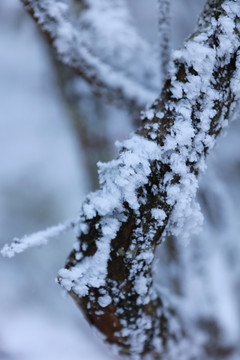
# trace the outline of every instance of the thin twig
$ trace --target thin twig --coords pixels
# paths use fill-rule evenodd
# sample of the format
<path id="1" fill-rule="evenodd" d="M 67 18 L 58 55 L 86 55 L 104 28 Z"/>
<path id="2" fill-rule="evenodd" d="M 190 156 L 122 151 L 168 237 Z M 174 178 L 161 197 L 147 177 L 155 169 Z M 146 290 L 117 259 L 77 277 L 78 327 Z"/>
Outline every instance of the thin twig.
<path id="1" fill-rule="evenodd" d="M 15 256 L 15 254 L 20 253 L 31 247 L 33 247 L 47 244 L 49 240 L 57 237 L 68 231 L 73 228 L 78 224 L 78 221 L 68 220 L 66 222 L 50 227 L 42 231 L 36 232 L 29 235 L 26 235 L 21 238 L 14 238 L 12 243 L 9 245 L 5 244 L 1 251 L 2 256 L 11 258 Z"/>
<path id="2" fill-rule="evenodd" d="M 164 78 L 165 77 L 166 77 L 168 69 L 168 66 L 170 58 L 170 27 L 171 23 L 170 8 L 170 4 L 169 0 L 158 0 L 158 30 L 159 40 L 160 62 L 161 72 Z"/>

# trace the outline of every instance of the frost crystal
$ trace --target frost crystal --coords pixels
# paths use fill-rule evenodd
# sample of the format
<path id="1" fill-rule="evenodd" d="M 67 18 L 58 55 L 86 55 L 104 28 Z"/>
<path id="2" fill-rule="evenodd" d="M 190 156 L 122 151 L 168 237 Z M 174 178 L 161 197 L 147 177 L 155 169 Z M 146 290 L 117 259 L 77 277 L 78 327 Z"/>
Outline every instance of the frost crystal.
<path id="1" fill-rule="evenodd" d="M 55 238 L 74 227 L 77 224 L 73 221 L 66 221 L 65 223 L 59 224 L 55 226 L 48 228 L 45 230 L 34 233 L 30 235 L 26 235 L 22 238 L 21 239 L 15 238 L 11 244 L 9 245 L 6 244 L 2 249 L 1 252 L 2 255 L 10 258 L 14 256 L 16 255 L 14 254 L 20 253 L 31 247 L 39 246 L 47 244 L 48 240 L 52 238 Z"/>

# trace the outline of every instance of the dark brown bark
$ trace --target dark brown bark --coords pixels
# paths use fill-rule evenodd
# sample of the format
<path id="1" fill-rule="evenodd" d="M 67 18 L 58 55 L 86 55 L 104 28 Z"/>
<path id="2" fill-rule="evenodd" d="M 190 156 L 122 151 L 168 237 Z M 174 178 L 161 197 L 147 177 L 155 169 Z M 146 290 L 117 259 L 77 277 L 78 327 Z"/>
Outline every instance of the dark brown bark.
<path id="1" fill-rule="evenodd" d="M 134 207 L 127 195 L 127 188 L 121 193 L 120 204 L 101 214 L 92 194 L 83 205 L 80 222 L 85 224 L 85 228 L 79 236 L 78 241 L 79 250 L 74 249 L 68 259 L 65 271 L 60 272 L 59 281 L 66 288 L 82 309 L 90 323 L 105 335 L 107 341 L 118 346 L 122 354 L 143 356 L 145 354 L 174 360 L 179 356 L 185 354 L 186 360 L 211 358 L 213 353 L 217 356 L 227 356 L 232 350 L 228 345 L 223 349 L 213 337 L 196 352 L 183 343 L 191 337 L 180 315 L 164 302 L 162 295 L 157 293 L 153 286 L 152 273 L 153 256 L 163 237 L 170 233 L 175 234 L 175 224 L 183 226 L 176 214 L 181 196 L 186 196 L 188 207 L 195 194 L 196 180 L 206 156 L 225 124 L 229 120 L 239 98 L 236 81 L 239 81 L 239 49 L 240 45 L 239 14 L 240 6 L 235 0 L 208 0 L 200 18 L 198 28 L 186 42 L 184 47 L 173 55 L 170 71 L 160 96 L 146 114 L 135 136 L 139 142 L 139 146 L 155 146 L 156 154 L 132 164 L 125 162 L 126 156 L 135 153 L 130 144 L 121 147 L 117 169 L 112 165 L 117 178 L 124 168 L 134 170 L 126 187 L 131 185 L 131 177 L 135 176 L 143 167 L 143 162 L 147 161 L 150 170 L 143 183 L 136 184 L 133 195 L 137 195 L 138 208 Z M 114 218 L 120 225 L 115 235 L 111 237 L 107 261 L 106 274 L 101 275 L 99 283 L 89 280 L 86 273 L 79 274 L 74 278 L 74 271 L 79 269 L 87 260 L 93 260 L 92 266 L 98 266 L 97 256 L 105 239 L 106 224 Z M 39 15 L 35 13 L 30 0 L 22 1 L 35 20 L 39 22 Z M 95 193 L 97 200 L 103 200 L 107 186 L 102 179 L 101 189 Z M 93 77 L 90 81 L 105 93 L 106 85 Z M 153 215 L 152 209 L 160 209 L 165 216 L 160 221 Z M 42 29 L 51 40 L 55 40 L 49 28 L 40 22 Z M 181 129 L 185 125 L 191 134 L 183 141 Z M 72 62 L 70 66 L 84 77 L 86 73 Z M 174 186 L 181 193 L 173 199 L 171 190 Z M 78 281 L 84 279 L 85 290 L 79 289 Z M 122 100 L 123 96 L 120 88 L 115 94 Z M 102 296 L 107 296 L 108 302 L 101 303 Z M 56 19 L 46 17 L 53 26 Z M 177 162 L 182 162 L 183 170 L 177 167 Z M 225 39 L 229 39 L 230 46 L 226 48 Z M 204 324 L 195 328 L 204 331 Z M 215 328 L 216 339 L 221 338 Z M 85 209 L 91 205 L 91 214 Z M 188 213 L 183 206 L 183 216 Z M 76 59 L 77 65 L 82 59 Z M 110 201 L 114 202 L 114 193 Z M 171 349 L 175 349 L 174 356 Z"/>
<path id="2" fill-rule="evenodd" d="M 123 203 L 124 208 L 123 213 L 126 218 L 122 223 L 116 237 L 111 240 L 111 249 L 108 264 L 108 271 L 104 286 L 98 287 L 89 287 L 88 294 L 81 298 L 72 289 L 70 292 L 82 309 L 89 321 L 105 334 L 107 341 L 118 345 L 124 354 L 132 354 L 137 352 L 133 344 L 135 335 L 140 331 L 144 336 L 144 345 L 139 354 L 160 352 L 166 354 L 169 350 L 169 343 L 181 343 L 182 339 L 186 334 L 180 324 L 180 331 L 175 332 L 171 330 L 170 322 L 175 316 L 172 310 L 164 306 L 161 298 L 152 294 L 152 261 L 147 263 L 144 259 L 139 260 L 146 251 L 154 253 L 157 245 L 161 242 L 161 238 L 169 223 L 170 217 L 175 205 L 169 205 L 167 197 L 169 183 L 164 180 L 166 175 L 172 173 L 171 162 L 151 161 L 151 172 L 145 185 L 136 189 L 139 198 L 144 197 L 145 201 L 136 214 L 127 203 Z M 229 17 L 222 7 L 225 1 L 208 2 L 200 20 L 199 30 L 191 36 L 186 45 L 194 41 L 198 41 L 201 34 L 205 34 L 205 39 L 201 45 L 208 49 L 213 49 L 215 53 L 215 58 L 209 83 L 200 87 L 197 97 L 193 90 L 184 92 L 185 86 L 192 83 L 194 89 L 194 77 L 198 78 L 205 75 L 199 73 L 194 64 L 196 60 L 193 55 L 188 64 L 180 57 L 174 57 L 174 70 L 166 81 L 159 100 L 152 105 L 153 117 L 144 119 L 141 127 L 136 133 L 151 142 L 156 134 L 154 140 L 161 147 L 165 146 L 167 138 L 171 133 L 182 106 L 186 103 L 191 104 L 191 123 L 194 130 L 194 136 L 192 140 L 192 151 L 196 151 L 197 158 L 193 161 L 187 156 L 186 163 L 189 173 L 194 176 L 198 176 L 200 160 L 205 157 L 209 150 L 206 140 L 201 142 L 202 147 L 200 151 L 196 140 L 202 129 L 201 114 L 207 109 L 212 110 L 208 129 L 205 134 L 205 138 L 210 136 L 213 141 L 221 132 L 223 121 L 228 120 L 237 100 L 237 96 L 230 82 L 238 73 L 237 59 L 240 47 L 232 47 L 227 54 L 218 55 L 222 30 L 218 22 L 213 26 L 214 20 L 218 21 L 220 14 Z M 85 220 L 90 230 L 79 237 L 80 251 L 72 251 L 67 264 L 67 269 L 73 269 L 79 262 L 75 254 L 81 253 L 85 256 L 94 256 L 98 246 L 98 240 L 101 236 L 101 223 L 102 217 L 97 216 L 90 220 Z M 150 300 L 146 304 L 137 292 L 135 284 L 136 277 L 141 274 L 146 280 L 148 289 L 145 297 L 149 296 Z M 151 210 L 156 207 L 163 209 L 166 215 L 162 225 L 158 224 L 151 214 Z M 101 307 L 98 301 L 102 292 L 108 294 L 111 298 L 111 304 L 105 307 Z M 181 174 L 174 173 L 171 179 L 170 184 L 181 184 Z M 176 83 L 182 85 L 182 96 L 177 99 L 174 88 Z M 144 330 L 145 323 L 140 330 L 138 324 L 145 316 L 150 321 Z M 213 101 L 209 101 L 209 95 L 212 91 L 216 91 L 218 95 Z M 239 26 L 239 18 L 237 13 L 234 18 L 236 34 Z M 153 339 L 161 339 L 162 345 L 162 350 L 157 346 Z M 174 151 L 178 154 L 182 150 L 178 143 Z M 216 343 L 214 352 L 224 355 L 224 350 L 216 350 Z M 125 337 L 124 325 L 129 331 Z M 121 214 L 115 213 L 116 219 Z M 158 113 L 164 114 L 160 119 Z M 133 277 L 135 266 L 137 271 Z M 136 267 L 136 257 L 139 261 Z M 177 315 L 177 321 L 181 322 Z M 153 192 L 154 188 L 159 190 Z"/>

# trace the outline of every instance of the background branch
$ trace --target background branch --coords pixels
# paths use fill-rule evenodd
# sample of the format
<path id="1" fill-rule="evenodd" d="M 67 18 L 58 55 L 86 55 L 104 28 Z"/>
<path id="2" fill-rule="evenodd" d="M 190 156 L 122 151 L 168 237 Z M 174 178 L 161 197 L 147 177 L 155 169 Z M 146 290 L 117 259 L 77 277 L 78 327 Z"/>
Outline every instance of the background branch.
<path id="1" fill-rule="evenodd" d="M 171 28 L 171 24 L 170 5 L 170 1 L 168 0 L 158 0 L 158 30 L 160 57 L 161 73 L 163 77 L 167 77 L 168 66 L 170 59 L 170 48 Z"/>
<path id="2" fill-rule="evenodd" d="M 99 2 L 88 0 L 76 2 L 80 11 L 77 17 L 68 5 L 59 1 L 35 0 L 22 0 L 26 9 L 38 24 L 41 30 L 45 34 L 56 50 L 59 59 L 87 80 L 91 85 L 94 92 L 102 96 L 109 101 L 113 101 L 120 106 L 128 107 L 133 110 L 140 109 L 153 100 L 160 88 L 157 60 L 151 48 L 137 33 L 124 1 L 115 0 L 115 1 L 106 0 Z"/>

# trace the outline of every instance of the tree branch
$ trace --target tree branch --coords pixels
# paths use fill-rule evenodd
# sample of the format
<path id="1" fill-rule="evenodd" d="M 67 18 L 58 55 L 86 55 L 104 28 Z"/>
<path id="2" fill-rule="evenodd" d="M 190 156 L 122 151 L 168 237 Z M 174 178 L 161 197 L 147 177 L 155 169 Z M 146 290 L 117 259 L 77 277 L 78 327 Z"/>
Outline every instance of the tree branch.
<path id="1" fill-rule="evenodd" d="M 239 98 L 238 88 L 240 77 L 239 51 L 240 41 L 239 23 L 240 5 L 236 0 L 212 0 L 207 2 L 199 21 L 198 29 L 186 42 L 182 49 L 174 52 L 170 68 L 170 74 L 164 85 L 161 96 L 145 114 L 141 127 L 132 138 L 119 145 L 119 157 L 108 164 L 99 164 L 100 183 L 101 188 L 87 197 L 82 207 L 79 239 L 69 257 L 66 268 L 59 272 L 59 281 L 72 295 L 83 310 L 89 321 L 93 324 L 105 335 L 108 342 L 119 345 L 121 353 L 133 355 L 154 354 L 165 354 L 167 359 L 175 359 L 185 353 L 185 360 L 197 356 L 193 345 L 185 350 L 183 338 L 188 336 L 184 330 L 178 315 L 164 304 L 162 295 L 157 293 L 152 283 L 152 264 L 156 247 L 162 240 L 166 234 L 180 235 L 184 230 L 188 232 L 201 221 L 198 206 L 194 201 L 198 185 L 197 175 L 204 169 L 206 155 L 214 146 L 216 138 L 227 124 Z M 202 347 L 202 359 L 206 355 Z"/>
<path id="2" fill-rule="evenodd" d="M 79 9 L 79 16 L 75 16 L 68 5 L 60 1 L 48 0 L 21 0 L 25 7 L 56 50 L 60 60 L 79 74 L 91 84 L 94 91 L 108 100 L 125 107 L 136 110 L 145 107 L 147 103 L 152 102 L 159 91 L 159 81 L 157 61 L 151 48 L 137 33 L 123 0 L 106 0 L 99 2 L 91 0 L 81 0 L 75 1 Z"/>
<path id="3" fill-rule="evenodd" d="M 168 66 L 170 59 L 170 46 L 171 28 L 170 23 L 171 25 L 170 12 L 170 1 L 168 0 L 158 0 L 158 6 L 159 10 L 158 17 L 158 24 L 159 40 L 160 58 L 161 72 L 164 78 L 165 77 L 167 76 Z"/>
<path id="4" fill-rule="evenodd" d="M 75 227 L 76 223 L 72 220 L 68 220 L 63 223 L 59 223 L 59 224 L 48 228 L 42 231 L 36 232 L 29 235 L 26 235 L 21 238 L 14 238 L 12 243 L 10 245 L 6 244 L 3 247 L 0 252 L 3 256 L 11 258 L 18 254 L 23 252 L 27 249 L 33 247 L 44 245 L 46 245 L 49 240 L 58 237 L 64 233 Z"/>

